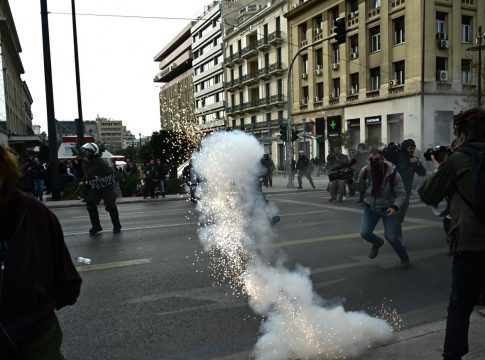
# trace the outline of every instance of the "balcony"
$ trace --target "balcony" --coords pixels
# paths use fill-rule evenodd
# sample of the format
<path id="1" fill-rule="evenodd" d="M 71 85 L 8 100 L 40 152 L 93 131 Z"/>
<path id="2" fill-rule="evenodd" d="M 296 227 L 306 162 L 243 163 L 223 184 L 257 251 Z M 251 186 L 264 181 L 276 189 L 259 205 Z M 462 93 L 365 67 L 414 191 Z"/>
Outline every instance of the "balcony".
<path id="1" fill-rule="evenodd" d="M 259 99 L 259 106 L 262 106 L 266 108 L 270 108 L 271 106 L 271 97 L 269 96 L 267 96 L 264 98 Z"/>
<path id="2" fill-rule="evenodd" d="M 323 96 L 316 96 L 313 101 L 314 108 L 317 107 L 321 107 L 323 104 Z"/>
<path id="3" fill-rule="evenodd" d="M 259 79 L 258 78 L 258 73 L 256 72 L 252 72 L 248 74 L 247 74 L 242 77 L 242 84 L 246 86 L 249 86 L 255 83 L 258 83 Z"/>
<path id="4" fill-rule="evenodd" d="M 331 95 L 329 99 L 329 105 L 336 105 L 340 103 L 340 97 L 336 95 Z"/>
<path id="5" fill-rule="evenodd" d="M 258 40 L 257 45 L 257 46 L 259 50 L 263 50 L 268 48 L 270 47 L 269 40 L 268 36 L 265 36 Z"/>
<path id="6" fill-rule="evenodd" d="M 246 103 L 246 110 L 249 112 L 259 111 L 257 109 L 259 105 L 259 99 L 257 100 L 252 100 Z"/>
<path id="7" fill-rule="evenodd" d="M 244 59 L 249 59 L 258 55 L 258 52 L 257 45 L 251 45 L 242 49 L 241 53 L 241 57 Z"/>
<path id="8" fill-rule="evenodd" d="M 390 5 L 390 10 L 394 10 L 400 7 L 405 5 L 405 0 L 391 0 L 389 1 Z"/>
<path id="9" fill-rule="evenodd" d="M 234 65 L 234 60 L 235 56 L 234 54 L 230 54 L 230 55 L 224 58 L 225 66 L 228 67 L 233 67 Z"/>
<path id="10" fill-rule="evenodd" d="M 281 62 L 276 62 L 278 63 L 271 64 L 269 68 L 269 73 L 272 75 L 278 75 L 282 73 L 283 71 L 283 66 Z"/>
<path id="11" fill-rule="evenodd" d="M 300 42 L 300 47 L 304 47 L 304 46 L 308 45 L 308 41 L 309 40 L 305 39 L 301 41 Z"/>
<path id="12" fill-rule="evenodd" d="M 238 64 L 243 62 L 242 54 L 242 50 L 243 49 L 239 50 L 234 54 L 234 61 L 233 59 L 234 64 Z"/>
<path id="13" fill-rule="evenodd" d="M 372 9 L 371 8 L 368 12 L 368 17 L 369 19 L 380 15 L 380 7 L 376 7 L 376 8 Z"/>
<path id="14" fill-rule="evenodd" d="M 351 11 L 348 15 L 347 20 L 347 27 L 350 28 L 358 26 L 358 17 L 359 11 L 357 10 L 352 12 Z"/>
<path id="15" fill-rule="evenodd" d="M 241 76 L 234 80 L 234 88 L 239 89 L 237 88 L 242 88 L 244 86 L 243 83 L 243 76 Z"/>
<path id="16" fill-rule="evenodd" d="M 270 68 L 269 66 L 265 66 L 265 67 L 258 70 L 258 72 L 259 78 L 264 79 L 269 79 L 271 76 L 270 72 Z"/>
<path id="17" fill-rule="evenodd" d="M 404 92 L 404 84 L 400 84 L 390 87 L 389 88 L 389 94 L 394 94 Z"/>
<path id="18" fill-rule="evenodd" d="M 282 35 L 280 30 L 277 30 L 268 35 L 269 43 L 272 45 L 276 46 L 282 43 L 283 42 Z"/>
<path id="19" fill-rule="evenodd" d="M 366 92 L 366 98 L 371 98 L 378 97 L 380 94 L 379 89 L 375 90 L 371 90 Z"/>
<path id="20" fill-rule="evenodd" d="M 285 99 L 283 94 L 279 94 L 271 96 L 271 104 L 275 105 L 276 106 L 283 106 L 285 102 Z"/>

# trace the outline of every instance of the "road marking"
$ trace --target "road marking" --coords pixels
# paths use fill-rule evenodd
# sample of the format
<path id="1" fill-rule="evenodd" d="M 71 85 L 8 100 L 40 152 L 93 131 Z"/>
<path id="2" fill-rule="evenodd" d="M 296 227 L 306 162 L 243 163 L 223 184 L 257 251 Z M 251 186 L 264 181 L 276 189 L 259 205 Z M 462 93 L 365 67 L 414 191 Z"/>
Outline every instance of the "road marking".
<path id="1" fill-rule="evenodd" d="M 126 267 L 130 266 L 137 265 L 147 264 L 151 262 L 151 259 L 147 258 L 145 259 L 132 260 L 124 261 L 107 263 L 88 265 L 80 266 L 76 267 L 77 271 L 81 272 L 85 271 L 89 271 L 109 269 L 122 267 Z"/>
<path id="2" fill-rule="evenodd" d="M 146 214 L 149 213 L 163 213 L 174 212 L 187 211 L 192 209 L 182 208 L 181 209 L 161 210 L 147 211 L 133 212 L 127 213 L 121 212 L 118 214 L 122 217 L 128 215 Z M 72 216 L 71 219 L 76 219 L 89 218 L 89 215 L 84 215 L 80 216 Z M 109 217 L 109 214 L 101 214 L 100 217 Z"/>
<path id="3" fill-rule="evenodd" d="M 327 241 L 340 240 L 347 240 L 351 239 L 360 238 L 360 233 L 354 232 L 356 233 L 351 233 L 332 235 L 306 239 L 294 240 L 282 242 L 273 243 L 269 244 L 262 244 L 257 246 L 258 249 L 270 248 L 274 248 L 294 246 L 304 245 Z M 431 225 L 426 225 L 419 225 L 407 226 L 402 228 L 403 231 L 407 231 L 418 230 L 431 227 Z M 381 229 L 373 232 L 377 235 L 383 235 L 385 230 Z"/>
<path id="4" fill-rule="evenodd" d="M 181 226 L 194 225 L 199 223 L 197 222 L 190 222 L 188 223 L 167 224 L 163 225 L 144 225 L 133 227 L 123 227 L 121 232 L 132 231 L 149 229 L 164 228 Z M 65 238 L 66 237 L 68 236 L 85 235 L 90 233 L 86 231 L 81 231 L 83 232 L 76 232 L 64 233 Z M 100 236 L 103 233 L 99 233 Z"/>

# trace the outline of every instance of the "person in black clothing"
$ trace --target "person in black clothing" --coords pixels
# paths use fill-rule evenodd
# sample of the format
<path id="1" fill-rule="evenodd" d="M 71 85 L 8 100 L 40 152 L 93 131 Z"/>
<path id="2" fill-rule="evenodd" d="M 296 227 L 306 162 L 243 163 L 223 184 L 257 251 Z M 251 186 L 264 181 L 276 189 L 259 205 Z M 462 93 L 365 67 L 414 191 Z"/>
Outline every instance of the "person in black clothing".
<path id="1" fill-rule="evenodd" d="M 316 188 L 313 182 L 312 177 L 312 173 L 314 169 L 314 166 L 306 156 L 304 152 L 305 151 L 300 151 L 298 161 L 296 162 L 296 166 L 298 185 L 298 189 L 302 189 L 302 177 L 305 176 L 308 180 L 313 189 L 315 189 Z"/>
<path id="2" fill-rule="evenodd" d="M 45 165 L 41 164 L 39 160 L 40 159 L 36 159 L 35 158 L 33 167 L 34 185 L 34 195 L 38 200 L 43 201 L 44 181 L 45 183 L 46 173 L 46 169 Z"/>
<path id="3" fill-rule="evenodd" d="M 81 148 L 84 155 L 83 164 L 84 178 L 80 185 L 83 186 L 86 193 L 86 204 L 92 227 L 88 230 L 90 235 L 94 235 L 103 230 L 100 223 L 97 207 L 102 198 L 106 210 L 108 212 L 113 225 L 113 233 L 120 233 L 122 226 L 120 222 L 118 210 L 116 204 L 116 199 L 118 195 L 118 186 L 113 167 L 109 159 L 102 159 L 98 146 L 94 143 L 86 143 Z"/>
<path id="4" fill-rule="evenodd" d="M 149 164 L 145 167 L 145 180 L 144 195 L 143 195 L 145 200 L 149 195 L 150 197 L 151 198 L 155 198 L 155 189 L 157 182 L 158 184 L 159 175 L 158 166 L 156 166 L 155 162 L 156 161 L 152 159 Z"/>
<path id="5" fill-rule="evenodd" d="M 24 192 L 32 195 L 35 193 L 34 178 L 34 164 L 32 160 L 31 159 L 27 159 L 23 165 L 21 169 L 21 176 L 19 185 L 19 189 Z"/>
<path id="6" fill-rule="evenodd" d="M 160 194 L 161 194 L 163 198 L 165 198 L 166 192 L 165 187 L 165 180 L 168 173 L 167 167 L 165 165 L 160 159 L 157 159 L 157 164 L 159 180 L 159 184 Z"/>
<path id="7" fill-rule="evenodd" d="M 62 228 L 56 216 L 44 205 L 32 197 L 26 195 L 14 188 L 20 176 L 17 161 L 17 157 L 11 149 L 0 145 L 0 279 L 0 359 L 5 360 L 22 360 L 26 359 L 45 360 L 64 360 L 61 352 L 62 334 L 55 311 L 75 303 L 80 293 L 81 279 L 72 262 L 71 257 L 64 241 Z"/>
<path id="8" fill-rule="evenodd" d="M 273 161 L 268 153 L 265 153 L 262 159 L 261 160 L 261 164 L 262 164 L 265 171 L 265 172 L 262 176 L 262 181 L 264 186 L 267 187 L 272 187 L 272 180 L 273 172 L 275 169 L 275 165 Z"/>

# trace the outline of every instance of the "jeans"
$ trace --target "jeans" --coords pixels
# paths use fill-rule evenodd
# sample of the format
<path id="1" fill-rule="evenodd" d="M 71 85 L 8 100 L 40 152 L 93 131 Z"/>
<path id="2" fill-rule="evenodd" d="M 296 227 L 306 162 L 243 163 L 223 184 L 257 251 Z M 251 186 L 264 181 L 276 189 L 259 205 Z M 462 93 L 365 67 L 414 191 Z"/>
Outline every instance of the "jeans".
<path id="1" fill-rule="evenodd" d="M 405 218 L 409 205 L 411 194 L 410 190 L 409 192 L 406 192 L 406 195 L 404 203 L 398 211 L 396 215 L 398 219 L 398 227 L 399 235 L 402 239 L 402 224 Z"/>
<path id="2" fill-rule="evenodd" d="M 42 200 L 43 196 L 44 186 L 44 179 L 34 179 L 34 196 L 40 200 Z"/>
<path id="3" fill-rule="evenodd" d="M 346 181 L 344 180 L 338 179 L 330 182 L 330 195 L 332 199 L 336 199 L 338 195 L 339 200 L 341 200 L 345 194 L 346 190 Z"/>
<path id="4" fill-rule="evenodd" d="M 402 261 L 408 259 L 407 253 L 403 245 L 402 245 L 398 230 L 398 219 L 395 215 L 391 216 L 387 215 L 387 208 L 381 209 L 373 209 L 367 206 L 366 206 L 363 213 L 361 229 L 361 237 L 365 240 L 376 246 L 381 246 L 384 242 L 384 240 L 373 233 L 375 227 L 380 219 L 383 221 L 385 238 L 390 244 Z"/>
<path id="5" fill-rule="evenodd" d="M 459 360 L 464 355 L 468 353 L 468 336 L 470 316 L 477 301 L 480 295 L 485 293 L 485 252 L 462 252 L 455 255 L 453 259 L 451 293 L 449 303 L 443 354 L 443 359 L 452 360 Z"/>

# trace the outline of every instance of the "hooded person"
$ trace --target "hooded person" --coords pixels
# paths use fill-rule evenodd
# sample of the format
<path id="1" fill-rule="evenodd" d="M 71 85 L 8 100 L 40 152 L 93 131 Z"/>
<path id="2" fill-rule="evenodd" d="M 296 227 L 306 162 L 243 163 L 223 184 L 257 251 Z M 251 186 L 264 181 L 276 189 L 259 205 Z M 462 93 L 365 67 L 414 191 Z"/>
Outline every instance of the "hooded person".
<path id="1" fill-rule="evenodd" d="M 296 167 L 298 184 L 298 188 L 302 190 L 302 180 L 303 176 L 307 178 L 309 182 L 313 189 L 315 189 L 315 185 L 314 185 L 312 177 L 312 173 L 315 167 L 307 157 L 304 151 L 300 149 L 298 159 L 296 163 Z"/>
<path id="2" fill-rule="evenodd" d="M 86 143 L 81 148 L 83 159 L 83 165 L 84 177 L 81 183 L 86 192 L 86 203 L 89 216 L 92 226 L 89 231 L 90 235 L 94 235 L 103 230 L 100 223 L 97 206 L 102 198 L 106 210 L 109 214 L 113 225 L 113 233 L 120 233 L 122 226 L 120 222 L 118 210 L 116 204 L 116 200 L 118 192 L 116 186 L 118 186 L 114 169 L 109 159 L 102 158 L 98 146 L 94 143 Z"/>

